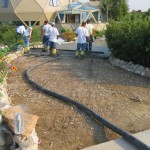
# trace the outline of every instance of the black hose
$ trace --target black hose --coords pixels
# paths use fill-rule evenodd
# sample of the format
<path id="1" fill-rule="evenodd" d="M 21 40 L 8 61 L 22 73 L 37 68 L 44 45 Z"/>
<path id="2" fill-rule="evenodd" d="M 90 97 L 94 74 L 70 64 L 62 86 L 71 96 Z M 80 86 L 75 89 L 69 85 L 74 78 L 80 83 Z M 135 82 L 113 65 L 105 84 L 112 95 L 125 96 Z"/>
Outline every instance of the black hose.
<path id="1" fill-rule="evenodd" d="M 97 121 L 113 131 L 114 132 L 118 134 L 128 141 L 129 142 L 138 148 L 138 149 L 143 150 L 150 150 L 150 147 L 138 139 L 133 136 L 133 135 L 126 131 L 112 124 L 102 117 L 95 113 L 95 112 L 84 105 L 83 104 L 76 101 L 63 95 L 57 93 L 47 89 L 43 87 L 31 79 L 29 73 L 30 71 L 43 64 L 48 62 L 50 61 L 46 61 L 46 62 L 40 64 L 25 71 L 25 75 L 27 80 L 28 80 L 29 83 L 33 84 L 36 88 L 49 95 L 64 101 L 65 102 L 69 103 L 73 105 L 74 105 L 80 109 L 85 112 L 92 117 Z M 58 59 L 56 58 L 57 59 L 52 59 L 54 60 Z"/>

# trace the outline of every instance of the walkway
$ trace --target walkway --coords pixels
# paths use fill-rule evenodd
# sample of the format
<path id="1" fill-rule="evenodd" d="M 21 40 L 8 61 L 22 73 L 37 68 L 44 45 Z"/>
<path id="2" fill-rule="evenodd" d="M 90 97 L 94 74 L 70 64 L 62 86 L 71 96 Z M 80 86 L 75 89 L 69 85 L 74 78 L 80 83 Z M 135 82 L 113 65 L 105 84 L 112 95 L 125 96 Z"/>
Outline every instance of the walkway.
<path id="1" fill-rule="evenodd" d="M 96 39 L 93 43 L 93 50 L 91 51 L 95 52 L 99 52 L 102 53 L 98 55 L 101 55 L 103 57 L 108 57 L 110 54 L 110 52 L 108 48 L 104 38 L 99 38 L 101 39 Z M 76 50 L 76 47 L 77 43 L 76 42 L 72 42 L 72 43 L 63 44 L 59 45 L 57 45 L 59 50 Z"/>

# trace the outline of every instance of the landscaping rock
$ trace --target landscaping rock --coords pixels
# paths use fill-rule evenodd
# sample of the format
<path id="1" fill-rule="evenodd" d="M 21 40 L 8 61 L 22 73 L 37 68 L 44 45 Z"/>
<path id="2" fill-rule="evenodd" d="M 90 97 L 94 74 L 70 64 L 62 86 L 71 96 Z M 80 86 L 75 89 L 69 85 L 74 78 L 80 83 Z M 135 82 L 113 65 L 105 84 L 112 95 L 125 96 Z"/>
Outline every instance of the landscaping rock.
<path id="1" fill-rule="evenodd" d="M 3 83 L 5 84 L 0 85 L 0 91 L 1 95 L 0 98 L 0 102 L 9 104 L 9 100 L 6 88 L 7 86 L 6 82 Z"/>
<path id="2" fill-rule="evenodd" d="M 0 150 L 6 150 L 4 145 L 2 146 L 0 146 Z"/>
<path id="3" fill-rule="evenodd" d="M 26 106 L 20 105 L 21 106 L 17 105 L 19 106 L 12 106 L 4 111 L 5 113 L 5 120 L 11 128 L 14 132 L 15 131 L 14 122 L 14 117 L 16 113 L 22 113 L 24 117 L 24 130 L 22 134 L 24 136 L 29 137 L 35 127 L 36 124 L 39 117 L 35 115 L 29 114 L 28 109 Z"/>
<path id="4" fill-rule="evenodd" d="M 16 150 L 38 150 L 38 139 L 37 135 L 35 131 L 35 130 L 34 128 L 31 134 L 28 138 L 23 139 L 22 136 L 15 135 L 14 137 L 15 141 L 19 146 L 20 147 Z"/>
<path id="5" fill-rule="evenodd" d="M 150 68 L 146 68 L 138 64 L 133 64 L 133 62 L 132 61 L 128 62 L 122 61 L 124 60 L 116 59 L 112 56 L 110 56 L 109 59 L 110 63 L 114 66 L 119 67 L 126 70 L 130 72 L 132 72 L 136 74 L 138 74 L 142 76 L 150 77 Z"/>
<path id="6" fill-rule="evenodd" d="M 10 104 L 2 102 L 0 102 L 0 111 L 2 112 L 6 109 L 10 107 Z"/>
<path id="7" fill-rule="evenodd" d="M 0 146 L 1 146 L 5 145 L 5 141 L 4 132 L 2 131 L 0 131 Z M 1 149 L 0 148 L 0 150 L 1 150 Z"/>

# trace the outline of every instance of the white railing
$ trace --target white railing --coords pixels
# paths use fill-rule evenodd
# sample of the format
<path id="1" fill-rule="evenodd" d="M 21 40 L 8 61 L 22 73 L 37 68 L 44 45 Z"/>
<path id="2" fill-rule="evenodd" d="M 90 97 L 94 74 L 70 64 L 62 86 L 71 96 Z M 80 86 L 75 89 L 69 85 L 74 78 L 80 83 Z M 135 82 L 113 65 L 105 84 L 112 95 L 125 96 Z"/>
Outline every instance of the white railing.
<path id="1" fill-rule="evenodd" d="M 57 23 L 56 26 L 60 34 L 61 34 L 61 30 L 64 28 L 65 29 L 74 30 L 78 29 L 76 28 L 78 27 L 82 24 L 76 23 Z M 106 27 L 107 23 L 95 23 L 91 25 L 95 26 L 94 27 L 96 31 L 97 30 L 101 31 L 106 29 Z"/>

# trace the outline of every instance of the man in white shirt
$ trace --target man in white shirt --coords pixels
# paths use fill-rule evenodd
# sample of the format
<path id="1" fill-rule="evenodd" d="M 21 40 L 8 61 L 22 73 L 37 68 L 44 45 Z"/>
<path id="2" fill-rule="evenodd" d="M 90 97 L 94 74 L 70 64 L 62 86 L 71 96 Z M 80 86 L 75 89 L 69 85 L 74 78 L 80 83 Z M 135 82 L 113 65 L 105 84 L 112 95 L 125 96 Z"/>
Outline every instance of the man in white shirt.
<path id="1" fill-rule="evenodd" d="M 94 27 L 90 22 L 90 20 L 87 20 L 87 24 L 86 27 L 88 31 L 89 35 L 89 42 L 88 40 L 87 45 L 86 52 L 90 54 L 92 50 L 92 43 L 94 42 L 95 32 Z"/>
<path id="2" fill-rule="evenodd" d="M 20 34 L 23 34 L 25 32 L 25 28 L 24 25 L 21 25 L 17 27 L 16 32 Z"/>
<path id="3" fill-rule="evenodd" d="M 75 58 L 78 58 L 81 54 L 81 58 L 83 58 L 85 54 L 86 48 L 87 43 L 86 45 L 89 36 L 88 31 L 85 27 L 86 27 L 86 22 L 84 22 L 83 21 L 82 26 L 81 26 L 76 29 L 77 38 L 78 38 L 77 42 L 77 46 L 76 51 Z M 80 50 L 81 48 L 81 52 Z"/>
<path id="4" fill-rule="evenodd" d="M 23 37 L 24 42 L 24 46 L 25 50 L 23 51 L 26 53 L 30 53 L 30 47 L 29 47 L 31 35 L 32 33 L 32 27 L 28 27 L 27 30 L 25 30 Z"/>
<path id="5" fill-rule="evenodd" d="M 50 55 L 54 54 L 52 55 L 58 55 L 57 50 L 56 44 L 59 33 L 56 27 L 55 28 L 55 23 L 54 22 L 50 25 L 52 26 L 49 30 L 49 41 L 50 51 Z"/>
<path id="6" fill-rule="evenodd" d="M 16 34 L 16 39 L 18 42 L 22 39 L 22 35 L 23 35 L 26 29 L 25 29 L 24 25 L 21 25 L 17 27 L 16 30 L 17 36 Z"/>
<path id="7" fill-rule="evenodd" d="M 49 30 L 51 27 L 52 26 L 48 23 L 47 19 L 45 22 L 44 20 L 44 24 L 42 28 L 41 33 L 43 45 L 44 47 L 43 52 L 46 52 L 48 49 L 49 42 L 48 44 L 49 40 Z"/>

